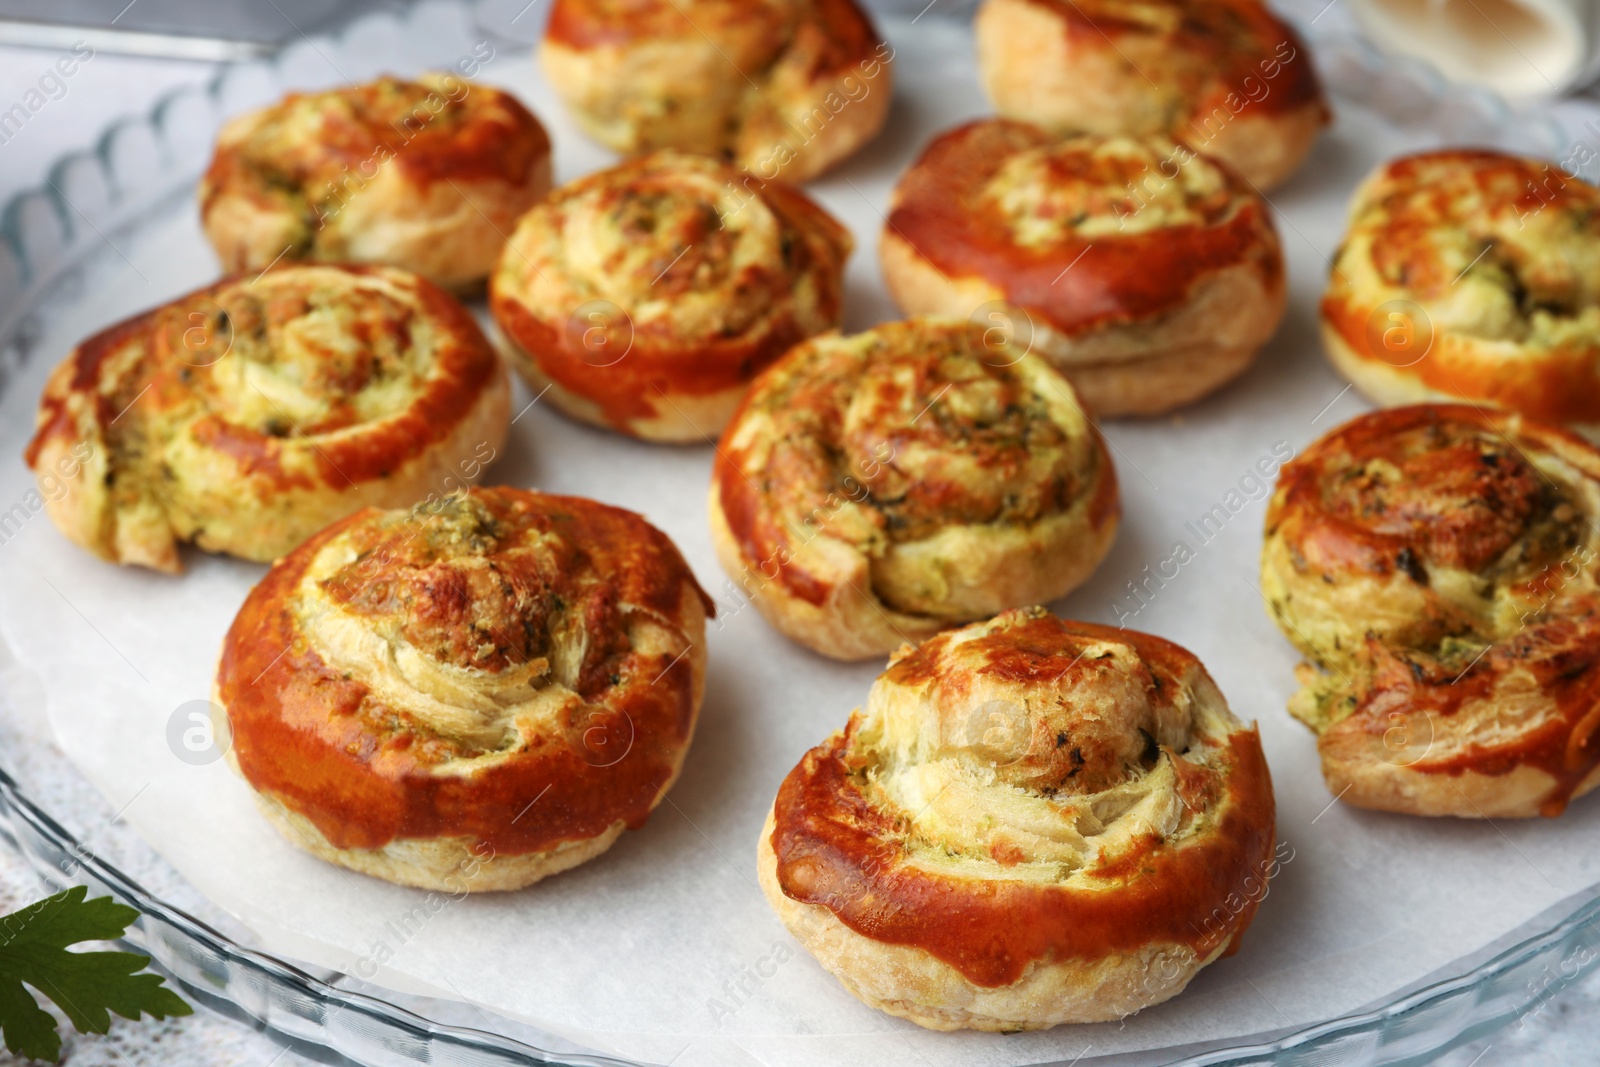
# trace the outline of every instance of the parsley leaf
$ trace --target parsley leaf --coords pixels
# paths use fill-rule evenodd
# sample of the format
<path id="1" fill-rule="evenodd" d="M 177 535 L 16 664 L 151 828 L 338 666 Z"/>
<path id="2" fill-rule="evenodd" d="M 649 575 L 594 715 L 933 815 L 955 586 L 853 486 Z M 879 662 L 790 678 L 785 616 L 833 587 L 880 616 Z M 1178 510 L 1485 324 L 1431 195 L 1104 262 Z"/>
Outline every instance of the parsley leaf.
<path id="1" fill-rule="evenodd" d="M 119 938 L 139 912 L 108 897 L 86 900 L 87 888 L 79 886 L 59 893 L 20 911 L 0 917 L 0 1026 L 8 1051 L 31 1058 L 59 1061 L 62 1046 L 52 1015 L 41 1008 L 26 987 L 32 987 L 61 1008 L 78 1032 L 104 1034 L 110 1029 L 110 1011 L 128 1019 L 138 1019 L 142 1012 L 156 1019 L 192 1014 L 192 1008 L 165 986 L 159 974 L 136 974 L 151 962 L 147 956 L 117 951 L 68 952 L 68 945 Z"/>

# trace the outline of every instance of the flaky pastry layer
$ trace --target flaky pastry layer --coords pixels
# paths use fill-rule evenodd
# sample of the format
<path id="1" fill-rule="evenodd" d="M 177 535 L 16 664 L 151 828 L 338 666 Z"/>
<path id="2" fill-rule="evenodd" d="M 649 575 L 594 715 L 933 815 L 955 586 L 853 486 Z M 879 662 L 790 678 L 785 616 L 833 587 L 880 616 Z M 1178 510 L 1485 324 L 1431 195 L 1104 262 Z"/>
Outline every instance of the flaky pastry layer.
<path id="1" fill-rule="evenodd" d="M 719 432 L 754 376 L 795 344 L 838 325 L 842 307 L 842 273 L 853 243 L 848 231 L 799 190 L 780 182 L 762 182 L 706 157 L 663 151 L 599 172 L 562 187 L 521 219 L 490 282 L 490 306 L 516 366 L 537 392 L 549 387 L 551 400 L 574 417 L 651 440 L 703 442 Z"/>
<path id="2" fill-rule="evenodd" d="M 424 74 L 413 82 L 386 76 L 368 83 L 315 93 L 291 93 L 277 104 L 233 118 L 223 129 L 199 192 L 203 226 L 227 272 L 257 272 L 281 260 L 378 263 L 413 270 L 455 291 L 480 286 L 517 218 L 551 188 L 551 144 L 541 124 L 510 94 L 448 74 Z"/>
<path id="3" fill-rule="evenodd" d="M 1486 150 L 1452 149 L 1403 157 L 1381 166 L 1365 180 L 1352 199 L 1348 234 L 1334 262 L 1320 312 L 1326 349 L 1335 366 L 1372 399 L 1387 405 L 1468 400 L 1511 409 L 1538 420 L 1569 425 L 1592 436 L 1600 432 L 1600 190 L 1545 163 Z"/>
<path id="4" fill-rule="evenodd" d="M 1273 795 L 1258 736 L 1234 717 L 1206 671 L 1189 652 L 1147 634 L 1061 620 L 1038 608 L 1013 611 L 898 650 L 847 727 L 807 754 L 781 786 L 758 849 L 761 880 L 767 897 L 791 931 L 851 992 L 875 1007 L 934 1029 L 1020 1030 L 1118 1018 L 1178 994 L 1201 967 L 1236 948 L 1275 872 Z"/>
<path id="5" fill-rule="evenodd" d="M 67 537 L 103 559 L 178 572 L 180 543 L 263 562 L 280 557 L 324 526 L 365 506 L 400 506 L 475 481 L 503 444 L 509 418 L 509 386 L 504 369 L 470 313 L 446 292 L 417 275 L 389 268 L 294 265 L 223 281 L 106 329 L 82 343 L 51 375 L 40 403 L 37 431 L 26 456 L 42 482 L 62 476 L 66 490 L 45 493 L 52 521 Z"/>
<path id="6" fill-rule="evenodd" d="M 1067 381 L 1042 360 L 974 323 L 912 319 L 847 337 L 829 333 L 797 347 L 758 378 L 723 435 L 713 470 L 710 506 L 713 541 L 725 570 L 777 629 L 823 654 L 848 660 L 878 655 L 943 628 L 1012 607 L 1061 597 L 1088 577 L 1109 549 L 1120 514 L 1116 477 L 1106 447 Z"/>
<path id="7" fill-rule="evenodd" d="M 886 282 L 906 313 L 968 317 L 1006 329 L 1017 343 L 1039 352 L 1067 374 L 1091 408 L 1100 415 L 1155 414 L 1194 401 L 1243 372 L 1280 324 L 1286 303 L 1283 257 L 1269 209 L 1258 193 L 1226 167 L 1162 136 L 1057 136 L 1024 122 L 987 118 L 956 128 L 936 138 L 896 185 L 880 246 Z"/>
<path id="8" fill-rule="evenodd" d="M 624 827 L 639 828 L 676 778 L 694 729 L 704 687 L 706 599 L 671 540 L 634 514 L 579 498 L 494 487 L 472 489 L 402 511 L 366 510 L 322 532 L 275 566 L 247 598 L 224 643 L 215 689 L 232 745 L 228 754 L 289 840 L 331 861 L 400 883 L 459 891 L 517 888 L 604 851 Z"/>
<path id="9" fill-rule="evenodd" d="M 1303 161 L 1331 116 L 1308 50 L 1295 32 L 1259 0 L 985 0 L 974 22 L 980 71 L 991 100 L 1001 115 L 1038 124 L 1055 132 L 1169 136 L 1224 161 L 1257 188 L 1268 189 L 1287 179 Z"/>
<path id="10" fill-rule="evenodd" d="M 892 51 L 854 0 L 556 0 L 539 53 L 541 68 L 591 137 L 629 155 L 670 148 L 722 158 L 759 179 L 808 180 L 838 163 L 876 136 L 886 119 L 892 97 Z"/>
<path id="11" fill-rule="evenodd" d="M 1482 818 L 1554 815 L 1600 781 L 1600 607 L 1595 578 L 1600 545 L 1600 451 L 1572 434 L 1511 414 L 1461 405 L 1418 405 L 1364 415 L 1323 437 L 1283 469 L 1268 511 L 1261 586 L 1279 628 L 1308 659 L 1289 710 L 1318 733 L 1324 773 L 1331 790 L 1350 804 L 1418 814 Z"/>

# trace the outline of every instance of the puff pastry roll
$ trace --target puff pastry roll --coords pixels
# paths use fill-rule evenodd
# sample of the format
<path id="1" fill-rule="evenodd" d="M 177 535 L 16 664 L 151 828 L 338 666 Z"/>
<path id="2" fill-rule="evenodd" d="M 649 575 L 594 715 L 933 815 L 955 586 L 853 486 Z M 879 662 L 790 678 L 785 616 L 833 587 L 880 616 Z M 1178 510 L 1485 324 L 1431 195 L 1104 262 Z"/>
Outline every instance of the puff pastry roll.
<path id="1" fill-rule="evenodd" d="M 1543 421 L 1566 424 L 1592 437 L 1600 433 L 1600 190 L 1544 162 L 1478 149 L 1451 149 L 1403 157 L 1380 167 L 1355 191 L 1347 235 L 1335 259 L 1321 310 L 1324 347 L 1337 369 L 1372 399 L 1383 405 L 1466 399 L 1510 409 Z"/>
<path id="2" fill-rule="evenodd" d="M 667 147 L 725 159 L 759 179 L 809 180 L 849 156 L 879 134 L 892 98 L 892 51 L 854 0 L 556 0 L 538 54 L 542 71 L 591 137 L 629 156 Z"/>
<path id="3" fill-rule="evenodd" d="M 972 323 L 913 319 L 852 336 L 825 335 L 797 347 L 760 377 L 723 435 L 713 472 L 709 511 L 713 543 L 724 569 L 779 631 L 824 655 L 844 660 L 876 656 L 950 626 L 1012 607 L 1059 598 L 1085 580 L 1109 550 L 1121 514 L 1116 478 L 1105 444 L 1066 380 L 1037 357 Z"/>
<path id="4" fill-rule="evenodd" d="M 1125 630 L 1061 620 L 1036 607 L 1006 613 L 898 651 L 846 727 L 806 754 L 782 783 L 758 845 L 758 873 L 766 897 L 790 931 L 851 993 L 873 1007 L 933 1029 L 1011 1031 L 1115 1019 L 1177 995 L 1204 966 L 1236 949 L 1278 867 L 1273 789 L 1257 731 L 1237 720 L 1195 656 L 1160 638 Z"/>
<path id="5" fill-rule="evenodd" d="M 227 273 L 257 272 L 282 260 L 376 263 L 413 270 L 454 291 L 481 287 L 516 219 L 551 188 L 551 145 L 542 124 L 510 94 L 448 74 L 425 74 L 411 82 L 387 76 L 366 84 L 315 93 L 291 93 L 277 104 L 233 118 L 224 127 L 199 190 L 202 224 Z"/>
<path id="6" fill-rule="evenodd" d="M 1328 787 L 1349 804 L 1413 814 L 1487 818 L 1555 815 L 1600 781 L 1600 603 L 1595 582 L 1600 508 L 1600 450 L 1572 434 L 1507 413 L 1456 405 L 1418 405 L 1364 415 L 1326 435 L 1283 469 L 1268 512 L 1261 578 L 1267 606 L 1284 633 L 1308 659 L 1288 710 L 1315 730 Z"/>
<path id="7" fill-rule="evenodd" d="M 65 536 L 103 559 L 178 573 L 180 542 L 251 560 L 271 561 L 331 522 L 367 505 L 400 506 L 475 480 L 501 447 L 508 425 L 509 385 L 502 365 L 471 314 L 446 292 L 417 275 L 389 268 L 297 265 L 221 282 L 111 327 L 85 341 L 54 371 L 45 387 L 27 460 L 41 480 L 63 476 L 69 489 L 46 494 L 48 515 Z"/>
<path id="8" fill-rule="evenodd" d="M 842 306 L 842 272 L 853 243 L 848 231 L 805 195 L 784 183 L 759 181 L 708 158 L 661 151 L 563 186 L 523 218 L 505 250 L 490 285 L 490 307 L 515 366 L 532 387 L 573 417 L 652 441 L 703 442 L 719 432 L 755 374 L 797 343 L 838 325 Z"/>
<path id="9" fill-rule="evenodd" d="M 1287 179 L 1302 162 L 1331 116 L 1307 48 L 1294 31 L 1259 0 L 984 0 L 974 21 L 980 74 L 998 113 L 1064 133 L 1166 135 L 1224 161 L 1256 187 L 1267 189 Z"/>
<path id="10" fill-rule="evenodd" d="M 879 246 L 886 283 L 905 313 L 970 317 L 1007 330 L 1062 369 L 1094 412 L 1105 416 L 1155 414 L 1195 401 L 1245 371 L 1283 318 L 1286 302 L 1283 256 L 1270 212 L 1258 194 L 1228 169 L 1178 143 L 1158 137 L 1054 136 L 1023 122 L 981 119 L 939 136 L 900 179 Z"/>
<path id="11" fill-rule="evenodd" d="M 471 489 L 401 511 L 365 510 L 323 531 L 276 565 L 246 599 L 223 645 L 214 694 L 230 738 L 229 758 L 249 783 L 263 812 L 293 843 L 337 865 L 399 883 L 457 893 L 519 888 L 579 864 L 609 849 L 624 828 L 639 828 L 676 778 L 695 727 L 704 683 L 706 599 L 672 541 L 635 514 L 579 498 L 493 487 Z"/>

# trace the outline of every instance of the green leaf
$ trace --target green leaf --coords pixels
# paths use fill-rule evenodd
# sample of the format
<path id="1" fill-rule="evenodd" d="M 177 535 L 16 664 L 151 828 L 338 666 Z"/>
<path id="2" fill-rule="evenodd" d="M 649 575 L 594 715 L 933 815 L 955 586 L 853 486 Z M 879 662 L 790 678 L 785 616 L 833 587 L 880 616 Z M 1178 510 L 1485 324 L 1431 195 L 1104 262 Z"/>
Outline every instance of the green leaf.
<path id="1" fill-rule="evenodd" d="M 90 940 L 110 940 L 121 936 L 139 914 L 134 908 L 119 904 L 108 896 L 86 901 L 87 887 L 77 886 L 54 895 L 22 910 L 0 918 L 0 952 L 16 946 L 36 943 L 60 948 Z"/>
<path id="2" fill-rule="evenodd" d="M 121 936 L 139 912 L 107 897 L 86 900 L 87 888 L 74 887 L 0 919 L 0 1026 L 8 1051 L 31 1058 L 59 1060 L 61 1045 L 53 1017 L 38 1006 L 28 986 L 58 1005 L 79 1032 L 104 1034 L 110 1027 L 110 1013 L 136 1020 L 143 1013 L 157 1019 L 191 1014 L 193 1010 L 154 974 L 137 974 L 151 962 L 147 956 L 117 951 L 69 952 L 67 947 L 86 941 L 110 940 Z"/>
<path id="3" fill-rule="evenodd" d="M 26 1057 L 54 1061 L 60 1059 L 61 1041 L 55 1029 L 55 1018 L 40 1007 L 19 981 L 0 979 L 0 1026 L 3 1030 L 6 1047 L 10 1052 Z"/>

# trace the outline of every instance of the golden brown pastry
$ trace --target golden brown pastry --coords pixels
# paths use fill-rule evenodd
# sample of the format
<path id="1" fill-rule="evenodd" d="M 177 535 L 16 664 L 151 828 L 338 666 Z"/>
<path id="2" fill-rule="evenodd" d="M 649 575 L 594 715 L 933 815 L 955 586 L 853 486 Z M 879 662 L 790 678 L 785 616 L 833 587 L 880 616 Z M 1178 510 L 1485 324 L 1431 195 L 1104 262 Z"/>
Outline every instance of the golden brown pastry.
<path id="1" fill-rule="evenodd" d="M 1431 400 L 1483 402 L 1600 435 L 1600 190 L 1543 162 L 1477 149 L 1451 149 L 1403 157 L 1379 167 L 1358 189 L 1352 201 L 1348 234 L 1336 257 L 1321 310 L 1325 347 L 1334 365 L 1368 396 L 1385 406 Z"/>
<path id="2" fill-rule="evenodd" d="M 844 265 L 853 244 L 848 231 L 797 189 L 778 182 L 758 182 L 706 157 L 660 151 L 563 186 L 521 220 L 490 282 L 490 305 L 515 366 L 532 387 L 575 418 L 655 441 L 702 442 L 720 431 L 755 375 L 799 341 L 839 325 Z"/>
<path id="3" fill-rule="evenodd" d="M 975 21 L 979 66 L 985 88 L 999 113 L 1062 133 L 1165 135 L 1225 162 L 1258 188 L 1267 189 L 1287 179 L 1304 160 L 1330 113 L 1305 44 L 1262 0 L 984 0 Z"/>
<path id="4" fill-rule="evenodd" d="M 224 643 L 214 693 L 232 736 L 228 757 L 248 781 L 263 812 L 292 842 L 325 860 L 390 881 L 455 893 L 515 889 L 582 863 L 609 848 L 624 828 L 639 828 L 676 778 L 694 729 L 703 691 L 707 600 L 671 540 L 631 512 L 572 497 L 493 487 L 472 489 L 400 511 L 365 510 L 323 531 L 276 565 L 245 601 Z"/>
<path id="5" fill-rule="evenodd" d="M 1283 469 L 1267 517 L 1261 581 L 1268 607 L 1286 636 L 1309 658 L 1289 711 L 1318 732 L 1323 771 L 1331 791 L 1349 804 L 1415 814 L 1487 818 L 1555 815 L 1600 781 L 1600 603 L 1596 583 L 1600 506 L 1600 451 L 1572 434 L 1507 413 L 1456 405 L 1420 405 L 1367 414 L 1326 435 Z"/>
<path id="6" fill-rule="evenodd" d="M 899 182 L 879 247 L 886 283 L 905 313 L 969 317 L 1007 331 L 1064 371 L 1092 410 L 1104 416 L 1156 414 L 1195 401 L 1245 371 L 1283 318 L 1286 301 L 1283 258 L 1270 213 L 1258 194 L 1232 172 L 1181 144 L 1158 137 L 1053 136 L 1034 126 L 1007 120 L 978 120 L 937 137 Z"/>
<path id="7" fill-rule="evenodd" d="M 627 155 L 669 148 L 724 158 L 758 179 L 807 180 L 834 166 L 877 135 L 887 116 L 892 95 L 891 51 L 855 0 L 556 0 L 539 51 L 540 67 L 588 134 Z"/>
<path id="8" fill-rule="evenodd" d="M 447 74 L 424 74 L 413 82 L 386 76 L 368 84 L 310 94 L 292 93 L 275 105 L 236 117 L 224 126 L 199 192 L 203 226 L 227 273 L 257 272 L 281 260 L 376 263 L 413 270 L 450 289 L 471 289 L 483 283 L 516 219 L 551 188 L 551 145 L 540 122 L 508 93 Z"/>
<path id="9" fill-rule="evenodd" d="M 503 367 L 470 313 L 446 292 L 415 274 L 383 267 L 295 265 L 220 282 L 111 327 L 84 342 L 51 374 L 26 459 L 42 480 L 72 470 L 69 492 L 46 493 L 49 517 L 68 538 L 103 559 L 178 573 L 180 543 L 261 562 L 277 558 L 329 523 L 367 505 L 400 506 L 474 481 L 501 448 L 508 425 L 509 385 Z"/>
<path id="10" fill-rule="evenodd" d="M 1038 358 L 973 324 L 959 321 L 917 320 L 886 324 L 854 336 L 825 335 L 795 348 L 758 379 L 720 441 L 710 497 L 710 529 L 719 561 L 770 622 L 785 635 L 831 658 L 857 659 L 880 655 L 946 627 L 1017 606 L 1060 598 L 1087 578 L 1109 550 L 1121 515 L 1116 478 L 1105 444 L 1066 380 Z"/>
<path id="11" fill-rule="evenodd" d="M 846 728 L 806 754 L 783 782 L 757 848 L 759 877 L 767 898 L 790 931 L 850 992 L 873 1007 L 933 1029 L 1023 1030 L 1119 1018 L 1179 994 L 1198 970 L 1235 949 L 1276 871 L 1274 794 L 1257 732 L 1236 719 L 1199 660 L 1181 647 L 1139 632 L 1061 620 L 1036 607 L 1009 612 L 898 651 Z"/>

